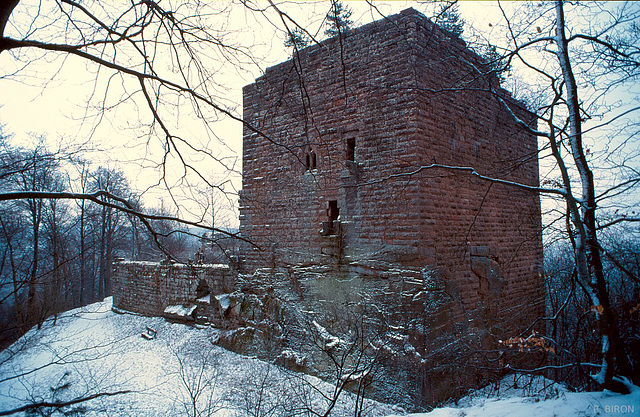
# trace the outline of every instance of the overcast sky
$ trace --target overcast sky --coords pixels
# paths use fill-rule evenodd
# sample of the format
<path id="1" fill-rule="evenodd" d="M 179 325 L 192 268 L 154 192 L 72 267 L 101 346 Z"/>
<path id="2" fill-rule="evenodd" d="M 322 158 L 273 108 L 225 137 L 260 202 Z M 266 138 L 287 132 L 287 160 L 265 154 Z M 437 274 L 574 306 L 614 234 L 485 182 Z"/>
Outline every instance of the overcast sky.
<path id="1" fill-rule="evenodd" d="M 154 186 L 158 180 L 157 162 L 161 159 L 162 151 L 158 141 L 149 140 L 141 123 L 150 119 L 143 105 L 131 100 L 114 108 L 102 117 L 95 117 L 98 111 L 89 105 L 102 101 L 106 90 L 105 71 L 80 59 L 62 54 L 51 54 L 24 68 L 24 60 L 17 62 L 9 52 L 0 55 L 0 67 L 4 72 L 0 82 L 0 123 L 4 124 L 4 131 L 14 135 L 13 140 L 16 145 L 31 146 L 36 136 L 45 137 L 48 145 L 54 149 L 61 145 L 80 144 L 88 152 L 87 157 L 96 164 L 124 170 L 133 188 L 142 191 Z M 248 10 L 239 4 L 235 4 L 230 12 L 224 15 L 224 24 L 228 31 L 233 33 L 238 42 L 250 45 L 259 65 L 247 65 L 240 68 L 236 65 L 222 65 L 217 69 L 218 83 L 227 89 L 219 94 L 229 109 L 241 117 L 241 87 L 250 83 L 267 67 L 287 59 L 290 51 L 282 45 L 284 34 L 273 14 L 265 16 Z M 167 117 L 182 134 L 193 139 L 195 145 L 210 150 L 216 157 L 223 158 L 225 165 L 218 165 L 197 154 L 188 155 L 206 176 L 219 184 L 231 179 L 224 189 L 233 192 L 241 187 L 239 174 L 241 167 L 241 125 L 226 118 L 211 126 L 213 134 L 205 132 L 201 124 L 189 120 L 186 109 L 176 109 L 175 113 Z M 322 21 L 329 6 L 328 2 L 284 3 L 280 7 L 322 40 L 324 27 Z M 353 11 L 352 18 L 357 26 L 380 18 L 380 13 L 393 14 L 410 6 L 426 12 L 430 6 L 421 3 L 400 1 L 375 3 L 379 11 L 373 10 L 365 1 L 345 2 Z M 193 197 L 194 191 L 204 191 L 196 178 L 186 186 L 181 177 L 181 164 L 167 164 L 170 179 L 173 171 L 175 179 L 168 184 L 186 208 L 180 215 L 189 217 L 199 212 L 199 208 L 185 201 Z M 14 13 L 7 30 L 10 35 L 16 37 L 32 27 L 38 4 L 36 0 L 30 2 L 23 0 Z M 475 21 L 486 15 L 484 5 L 475 2 L 461 4 L 460 8 L 466 19 Z M 148 191 L 144 200 L 148 206 L 158 206 L 160 199 L 168 199 L 166 192 Z M 111 103 L 122 94 L 121 86 L 111 84 Z M 216 204 L 231 205 L 235 199 L 218 196 Z M 43 26 L 50 23 L 40 15 L 36 20 Z M 230 223 L 235 223 L 235 214 L 227 216 Z M 61 36 L 51 36 L 57 42 L 62 42 Z M 221 8 L 228 3 L 218 2 Z M 126 86 L 130 91 L 136 87 Z"/>
<path id="2" fill-rule="evenodd" d="M 30 145 L 34 136 L 46 136 L 50 146 L 55 148 L 60 143 L 82 144 L 83 148 L 90 151 L 87 155 L 94 163 L 124 170 L 134 189 L 144 191 L 158 182 L 157 162 L 162 158 L 161 140 L 147 137 L 144 123 L 148 123 L 150 115 L 140 100 L 128 97 L 122 92 L 136 89 L 126 81 L 108 79 L 108 72 L 77 58 L 51 54 L 25 68 L 8 53 L 3 53 L 0 58 L 0 123 L 4 124 L 4 132 L 13 134 L 15 144 Z M 234 42 L 250 47 L 257 64 L 231 65 L 223 60 L 210 61 L 216 75 L 214 82 L 218 101 L 236 115 L 241 116 L 241 87 L 250 83 L 267 67 L 286 59 L 290 53 L 283 45 L 284 33 L 273 13 L 265 15 L 249 11 L 239 3 L 227 8 L 228 3 L 220 1 L 213 3 L 222 10 L 220 25 Z M 190 153 L 191 162 L 206 176 L 232 193 L 230 199 L 216 192 L 215 205 L 232 206 L 235 202 L 234 192 L 240 188 L 241 150 L 242 129 L 239 123 L 225 118 L 208 126 L 211 130 L 207 131 L 201 123 L 194 122 L 188 107 L 175 108 L 172 114 L 164 114 L 173 127 L 198 148 L 210 151 L 221 163 L 215 163 L 199 154 Z M 503 16 L 495 3 L 463 1 L 459 5 L 461 15 L 466 22 L 466 35 L 474 30 L 491 39 Z M 174 187 L 175 196 L 184 204 L 180 215 L 195 218 L 202 209 L 187 200 L 194 198 L 201 199 L 208 193 L 194 177 L 186 183 L 182 177 L 182 165 L 173 160 L 168 165 L 167 186 Z M 399 1 L 374 3 L 379 10 L 374 10 L 364 1 L 345 1 L 353 11 L 352 17 L 356 26 L 381 18 L 379 13 L 392 14 L 411 6 L 430 16 L 434 6 L 428 3 Z M 281 8 L 309 30 L 323 38 L 323 19 L 329 7 L 329 2 L 280 2 Z M 22 0 L 7 29 L 10 36 L 17 36 L 31 28 L 38 2 Z M 103 100 L 105 91 L 109 91 L 106 101 L 113 103 L 125 101 L 103 115 L 90 105 Z M 169 199 L 162 191 L 148 191 L 144 200 L 147 206 L 158 206 L 160 199 Z M 230 226 L 238 225 L 232 210 L 223 216 Z M 507 9 L 518 7 L 520 3 L 504 3 Z M 55 24 L 40 16 L 35 21 Z M 62 43 L 60 34 L 48 35 Z M 165 9 L 170 2 L 164 1 Z"/>

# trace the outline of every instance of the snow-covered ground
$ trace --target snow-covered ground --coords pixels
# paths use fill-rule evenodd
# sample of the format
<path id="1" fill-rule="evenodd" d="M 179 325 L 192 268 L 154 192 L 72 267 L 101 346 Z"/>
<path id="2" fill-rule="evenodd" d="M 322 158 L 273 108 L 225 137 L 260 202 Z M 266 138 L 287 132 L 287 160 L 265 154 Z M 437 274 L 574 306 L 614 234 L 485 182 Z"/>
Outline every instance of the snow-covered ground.
<path id="1" fill-rule="evenodd" d="M 491 386 L 470 395 L 458 401 L 458 405 L 454 407 L 443 407 L 436 409 L 429 413 L 410 414 L 406 417 L 509 417 L 513 416 L 552 417 L 623 416 L 640 416 L 640 388 L 630 385 L 631 394 L 623 395 L 607 391 L 603 392 L 586 392 L 580 393 L 570 392 L 561 385 L 542 378 L 532 379 L 528 376 L 516 375 L 505 377 L 497 387 Z"/>
<path id="2" fill-rule="evenodd" d="M 323 412 L 329 407 L 328 398 L 333 398 L 333 387 L 315 378 L 291 372 L 255 359 L 242 356 L 213 345 L 211 340 L 216 337 L 216 330 L 170 323 L 163 319 L 113 313 L 110 298 L 102 302 L 68 312 L 46 322 L 40 330 L 33 329 L 0 355 L 0 413 L 30 404 L 48 402 L 61 402 L 99 394 L 95 399 L 65 408 L 78 411 L 72 415 L 143 416 L 247 416 L 310 415 L 308 411 Z M 355 400 L 354 395 L 342 393 L 332 415 L 351 415 Z M 367 400 L 364 405 L 368 415 L 381 416 L 399 412 L 397 408 Z M 101 394 L 131 391 L 114 395 Z"/>
<path id="3" fill-rule="evenodd" d="M 0 353 L 0 413 L 38 403 L 57 403 L 94 396 L 91 400 L 64 407 L 66 415 L 115 416 L 197 416 L 213 415 L 228 416 L 277 416 L 310 415 L 326 411 L 333 396 L 333 387 L 315 378 L 290 372 L 264 362 L 227 351 L 212 344 L 217 330 L 170 323 L 163 319 L 117 314 L 111 310 L 111 299 L 69 312 L 46 322 L 40 330 L 33 329 L 8 349 Z M 611 393 L 570 393 L 557 384 L 542 390 L 506 389 L 514 383 L 507 378 L 499 390 L 479 391 L 459 401 L 456 407 L 439 408 L 429 413 L 412 416 L 448 417 L 475 416 L 491 417 L 504 416 L 640 416 L 640 389 L 634 386 L 632 394 L 624 396 Z M 401 409 L 371 401 L 365 401 L 366 416 L 404 415 Z M 330 414 L 335 416 L 354 415 L 355 396 L 344 392 Z M 42 415 L 48 415 L 48 407 L 42 407 Z"/>

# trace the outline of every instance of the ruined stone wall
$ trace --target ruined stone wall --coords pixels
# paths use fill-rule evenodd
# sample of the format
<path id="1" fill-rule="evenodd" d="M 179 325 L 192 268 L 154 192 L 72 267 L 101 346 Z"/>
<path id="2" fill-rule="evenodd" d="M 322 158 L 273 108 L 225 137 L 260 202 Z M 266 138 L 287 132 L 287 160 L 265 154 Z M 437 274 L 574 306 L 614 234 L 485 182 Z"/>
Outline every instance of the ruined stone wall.
<path id="1" fill-rule="evenodd" d="M 195 303 L 199 286 L 204 288 L 212 295 L 231 293 L 235 282 L 234 276 L 227 265 L 195 265 L 133 261 L 119 261 L 114 263 L 113 284 L 113 304 L 115 308 L 149 316 L 164 316 L 166 307 L 174 305 Z"/>

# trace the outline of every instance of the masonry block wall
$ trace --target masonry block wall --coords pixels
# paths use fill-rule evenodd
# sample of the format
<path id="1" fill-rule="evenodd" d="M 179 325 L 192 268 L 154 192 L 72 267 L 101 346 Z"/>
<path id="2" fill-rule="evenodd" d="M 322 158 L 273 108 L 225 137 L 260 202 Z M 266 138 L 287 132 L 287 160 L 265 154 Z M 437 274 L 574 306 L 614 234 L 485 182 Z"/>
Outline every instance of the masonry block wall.
<path id="1" fill-rule="evenodd" d="M 196 301 L 198 289 L 204 290 L 214 295 L 233 292 L 235 281 L 228 265 L 195 265 L 133 261 L 119 261 L 114 263 L 113 286 L 113 307 L 148 316 L 163 316 L 166 307 L 179 304 L 191 304 Z"/>
<path id="2" fill-rule="evenodd" d="M 535 123 L 532 115 L 500 88 L 496 76 L 489 73 L 481 58 L 466 47 L 462 40 L 442 30 L 412 8 L 348 32 L 341 40 L 333 38 L 303 50 L 288 61 L 268 69 L 264 75 L 243 89 L 244 113 L 243 187 L 240 203 L 240 232 L 260 248 L 247 247 L 243 255 L 246 270 L 287 264 L 330 263 L 352 265 L 364 259 L 377 259 L 414 266 L 428 266 L 437 271 L 459 297 L 464 311 L 481 308 L 487 315 L 523 322 L 542 313 L 543 291 L 540 271 L 542 255 L 539 195 L 508 183 L 484 181 L 473 174 L 536 187 L 538 182 L 537 139 L 515 123 L 514 114 L 525 123 Z"/>

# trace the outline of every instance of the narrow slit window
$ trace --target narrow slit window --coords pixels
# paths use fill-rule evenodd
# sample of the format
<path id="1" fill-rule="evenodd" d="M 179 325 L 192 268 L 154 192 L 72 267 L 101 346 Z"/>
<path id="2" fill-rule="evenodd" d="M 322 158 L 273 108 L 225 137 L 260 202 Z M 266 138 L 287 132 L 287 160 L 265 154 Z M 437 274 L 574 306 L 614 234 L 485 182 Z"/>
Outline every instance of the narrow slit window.
<path id="1" fill-rule="evenodd" d="M 317 158 L 315 153 L 313 152 L 311 152 L 311 170 L 316 169 L 317 165 Z"/>
<path id="2" fill-rule="evenodd" d="M 336 200 L 329 200 L 328 203 L 327 216 L 329 221 L 332 222 L 338 219 L 339 215 L 339 208 Z"/>

